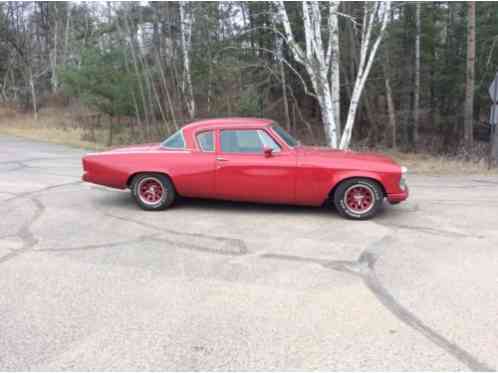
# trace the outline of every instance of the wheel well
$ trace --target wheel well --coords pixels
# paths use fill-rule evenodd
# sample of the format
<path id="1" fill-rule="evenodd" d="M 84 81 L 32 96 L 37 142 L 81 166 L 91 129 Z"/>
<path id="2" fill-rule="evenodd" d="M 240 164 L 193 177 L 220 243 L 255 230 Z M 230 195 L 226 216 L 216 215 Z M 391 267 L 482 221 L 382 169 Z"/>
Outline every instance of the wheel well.
<path id="1" fill-rule="evenodd" d="M 380 187 L 384 196 L 388 196 L 385 189 L 382 183 L 381 183 L 377 180 L 373 178 L 369 177 L 357 176 L 359 177 L 349 177 L 341 180 L 335 184 L 331 190 L 328 195 L 328 200 L 333 200 L 334 194 L 338 186 L 342 183 L 349 180 L 356 179 L 366 179 L 375 183 Z"/>
<path id="2" fill-rule="evenodd" d="M 167 177 L 173 185 L 174 186 L 173 180 L 171 178 L 168 174 L 163 172 L 145 171 L 139 171 L 141 172 L 137 172 L 130 175 L 127 180 L 126 185 L 129 188 L 131 188 L 131 184 L 134 178 L 139 175 L 144 174 L 154 174 L 163 175 Z"/>

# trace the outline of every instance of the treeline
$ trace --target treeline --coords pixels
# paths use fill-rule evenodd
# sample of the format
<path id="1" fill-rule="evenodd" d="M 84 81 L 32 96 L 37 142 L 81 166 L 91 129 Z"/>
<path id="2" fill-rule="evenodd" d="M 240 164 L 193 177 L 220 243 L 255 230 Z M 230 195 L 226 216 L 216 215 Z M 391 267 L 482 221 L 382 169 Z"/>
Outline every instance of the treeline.
<path id="1" fill-rule="evenodd" d="M 164 136 L 194 118 L 233 116 L 262 116 L 274 119 L 307 142 L 345 148 L 351 145 L 386 146 L 409 150 L 441 152 L 473 151 L 478 141 L 489 141 L 489 86 L 498 69 L 498 3 L 438 2 L 427 3 L 405 2 L 276 2 L 96 2 L 0 2 L 0 101 L 31 111 L 36 119 L 38 111 L 58 96 L 64 103 L 79 102 L 130 126 L 143 141 Z"/>

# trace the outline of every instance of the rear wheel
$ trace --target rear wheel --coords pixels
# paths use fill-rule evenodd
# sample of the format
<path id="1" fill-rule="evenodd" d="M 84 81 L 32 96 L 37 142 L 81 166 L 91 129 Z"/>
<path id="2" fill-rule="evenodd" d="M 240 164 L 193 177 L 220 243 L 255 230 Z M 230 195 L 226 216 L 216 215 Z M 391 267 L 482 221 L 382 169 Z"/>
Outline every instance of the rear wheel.
<path id="1" fill-rule="evenodd" d="M 334 204 L 339 213 L 343 216 L 351 219 L 364 220 L 371 218 L 377 214 L 382 204 L 384 196 L 382 189 L 378 183 L 370 179 L 356 178 L 344 181 L 336 188 L 334 195 Z"/>
<path id="2" fill-rule="evenodd" d="M 131 188 L 132 193 L 138 205 L 145 210 L 163 210 L 169 207 L 175 201 L 176 193 L 173 185 L 168 177 L 162 174 L 148 173 L 136 175 L 133 180 Z"/>

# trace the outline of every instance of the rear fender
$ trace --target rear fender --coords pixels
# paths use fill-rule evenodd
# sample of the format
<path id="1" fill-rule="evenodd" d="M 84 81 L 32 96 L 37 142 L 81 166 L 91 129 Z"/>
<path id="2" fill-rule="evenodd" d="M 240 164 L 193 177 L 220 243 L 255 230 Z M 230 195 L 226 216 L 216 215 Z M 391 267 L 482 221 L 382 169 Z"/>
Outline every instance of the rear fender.
<path id="1" fill-rule="evenodd" d="M 173 184 L 173 181 L 169 173 L 165 170 L 148 169 L 144 170 L 141 169 L 136 171 L 129 174 L 125 185 L 125 188 L 130 188 L 134 177 L 140 174 L 151 174 L 149 173 L 161 174 L 167 176 Z"/>

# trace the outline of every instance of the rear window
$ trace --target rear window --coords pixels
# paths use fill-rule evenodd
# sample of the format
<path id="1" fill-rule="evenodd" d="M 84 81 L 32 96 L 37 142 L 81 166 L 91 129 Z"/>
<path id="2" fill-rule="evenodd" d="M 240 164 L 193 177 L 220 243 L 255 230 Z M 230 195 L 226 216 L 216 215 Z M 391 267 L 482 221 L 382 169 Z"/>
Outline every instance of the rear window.
<path id="1" fill-rule="evenodd" d="M 208 132 L 203 132 L 197 135 L 197 139 L 199 146 L 203 152 L 213 152 L 214 150 L 214 136 L 213 131 L 206 131 Z"/>
<path id="2" fill-rule="evenodd" d="M 181 149 L 185 149 L 185 144 L 182 131 L 180 130 L 179 130 L 161 143 L 161 146 L 165 148 Z"/>

